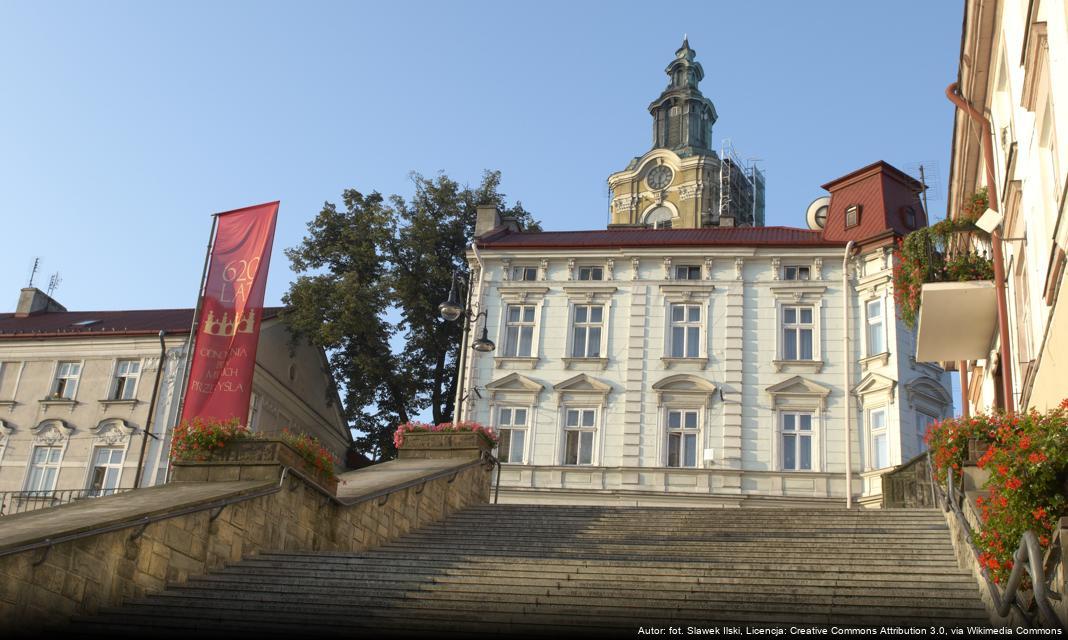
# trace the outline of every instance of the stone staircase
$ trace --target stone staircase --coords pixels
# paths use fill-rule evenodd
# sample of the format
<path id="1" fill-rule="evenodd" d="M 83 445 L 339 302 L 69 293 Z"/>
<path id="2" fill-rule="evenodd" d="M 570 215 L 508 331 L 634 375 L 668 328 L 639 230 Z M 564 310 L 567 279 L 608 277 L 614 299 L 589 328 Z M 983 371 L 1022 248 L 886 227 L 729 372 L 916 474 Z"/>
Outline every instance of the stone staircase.
<path id="1" fill-rule="evenodd" d="M 78 618 L 62 631 L 79 635 L 184 636 L 210 634 L 233 636 L 389 634 L 528 634 L 637 635 L 640 627 L 776 624 L 947 625 L 988 624 L 974 577 L 958 568 L 942 513 L 932 510 L 712 509 L 502 505 L 484 505 L 457 512 L 442 523 L 415 531 L 388 545 L 363 553 L 266 553 L 92 617 Z"/>

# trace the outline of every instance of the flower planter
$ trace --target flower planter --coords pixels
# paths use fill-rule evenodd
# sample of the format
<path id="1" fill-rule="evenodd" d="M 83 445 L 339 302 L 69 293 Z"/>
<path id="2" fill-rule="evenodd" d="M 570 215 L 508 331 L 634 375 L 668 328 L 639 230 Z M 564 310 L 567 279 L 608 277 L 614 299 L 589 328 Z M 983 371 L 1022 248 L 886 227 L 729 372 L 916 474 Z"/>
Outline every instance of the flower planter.
<path id="1" fill-rule="evenodd" d="M 924 362 L 939 362 L 983 359 L 988 358 L 997 318 L 995 291 L 993 280 L 927 283 L 923 285 L 917 325 L 917 337 L 916 360 Z"/>
<path id="2" fill-rule="evenodd" d="M 404 435 L 403 444 L 398 448 L 400 459 L 435 458 L 479 458 L 483 451 L 492 452 L 493 445 L 482 434 L 471 432 L 409 432 Z"/>
<path id="3" fill-rule="evenodd" d="M 206 460 L 181 460 L 173 462 L 176 481 L 191 480 L 229 480 L 264 479 L 262 471 L 264 467 L 286 466 L 297 470 L 329 494 L 336 495 L 338 483 L 337 478 L 328 478 L 308 464 L 300 454 L 285 442 L 278 440 L 252 439 L 242 439 L 229 442 L 225 446 L 211 451 Z M 277 477 L 277 473 L 272 471 L 272 476 Z"/>

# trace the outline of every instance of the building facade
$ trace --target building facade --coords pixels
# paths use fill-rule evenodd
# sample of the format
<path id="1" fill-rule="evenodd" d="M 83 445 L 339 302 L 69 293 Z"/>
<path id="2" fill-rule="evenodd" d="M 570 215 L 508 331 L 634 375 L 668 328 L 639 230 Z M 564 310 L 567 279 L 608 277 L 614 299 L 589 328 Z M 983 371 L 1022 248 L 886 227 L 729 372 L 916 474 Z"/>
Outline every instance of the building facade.
<path id="1" fill-rule="evenodd" d="M 0 314 L 0 492 L 68 493 L 72 496 L 97 495 L 123 489 L 166 482 L 171 433 L 177 420 L 179 396 L 186 367 L 185 356 L 193 309 L 89 312 L 69 312 L 38 289 L 23 289 L 16 312 Z M 342 461 L 352 441 L 322 351 L 306 345 L 290 345 L 289 333 L 277 317 L 278 309 L 267 308 L 261 328 L 248 424 L 256 432 L 271 434 L 285 428 L 315 436 Z M 10 494 L 4 505 L 7 510 L 26 507 L 12 504 Z"/>
<path id="2" fill-rule="evenodd" d="M 876 163 L 822 186 L 831 193 L 808 208 L 808 228 L 764 227 L 756 217 L 708 213 L 699 196 L 718 184 L 697 165 L 721 160 L 709 149 L 715 110 L 695 89 L 702 73 L 686 43 L 668 68 L 672 83 L 665 95 L 684 101 L 676 124 L 664 96 L 650 107 L 654 120 L 654 148 L 613 177 L 612 223 L 607 230 L 524 233 L 488 207 L 480 210 L 470 259 L 475 311 L 485 311 L 486 331 L 497 347 L 492 354 L 473 353 L 466 370 L 463 417 L 490 425 L 500 432 L 501 500 L 614 504 L 772 505 L 780 504 L 842 505 L 845 501 L 878 504 L 881 474 L 921 452 L 927 423 L 953 414 L 948 378 L 940 366 L 915 362 L 915 335 L 896 319 L 892 287 L 893 243 L 905 233 L 927 223 L 916 181 L 883 162 Z M 662 224 L 656 207 L 668 207 L 672 224 Z"/>
<path id="3" fill-rule="evenodd" d="M 993 205 L 1004 217 L 1001 226 L 1008 336 L 990 327 L 991 344 L 988 357 L 966 362 L 967 403 L 973 412 L 1005 407 L 1003 376 L 1008 372 L 1013 402 L 1020 411 L 1029 407 L 1045 410 L 1057 406 L 1068 394 L 1068 308 L 1058 304 L 1064 294 L 1065 250 L 1068 245 L 1068 221 L 1065 214 L 1068 195 L 1068 35 L 1068 3 L 1063 0 L 968 0 L 965 4 L 958 90 L 961 97 L 989 120 L 981 124 L 958 108 L 953 129 L 949 215 L 960 215 L 962 206 L 981 188 L 992 189 Z M 1006 367 L 999 356 L 1002 339 L 1008 339 L 1011 354 Z M 984 155 L 984 144 L 991 146 L 990 163 Z"/>

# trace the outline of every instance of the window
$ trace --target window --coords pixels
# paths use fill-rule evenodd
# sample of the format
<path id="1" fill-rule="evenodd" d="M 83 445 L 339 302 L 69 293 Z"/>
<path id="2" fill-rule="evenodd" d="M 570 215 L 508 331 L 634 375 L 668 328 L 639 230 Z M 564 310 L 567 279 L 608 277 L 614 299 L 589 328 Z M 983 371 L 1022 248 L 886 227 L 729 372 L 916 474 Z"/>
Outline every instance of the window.
<path id="1" fill-rule="evenodd" d="M 697 467 L 698 435 L 698 410 L 668 410 L 667 415 L 668 437 L 667 460 L 667 467 Z"/>
<path id="2" fill-rule="evenodd" d="M 62 453 L 62 448 L 57 446 L 36 446 L 33 450 L 29 475 L 27 479 L 25 490 L 36 492 L 49 492 L 54 490 L 58 474 L 60 461 Z"/>
<path id="3" fill-rule="evenodd" d="M 670 353 L 673 358 L 698 358 L 700 353 L 701 307 L 697 305 L 685 304 L 672 304 L 670 308 Z"/>
<path id="4" fill-rule="evenodd" d="M 783 360 L 813 360 L 813 307 L 784 307 L 782 311 L 783 315 Z"/>
<path id="5" fill-rule="evenodd" d="M 110 399 L 117 400 L 130 400 L 134 398 L 141 363 L 137 360 L 119 360 L 116 365 L 115 374 L 110 395 Z"/>
<path id="6" fill-rule="evenodd" d="M 511 268 L 511 279 L 515 281 L 537 281 L 537 268 L 532 266 L 517 266 Z"/>
<path id="7" fill-rule="evenodd" d="M 692 265 L 677 265 L 674 271 L 676 280 L 701 280 L 701 267 Z"/>
<path id="8" fill-rule="evenodd" d="M 810 280 L 810 267 L 806 266 L 785 266 L 783 278 L 785 280 Z"/>
<path id="9" fill-rule="evenodd" d="M 577 409 L 568 408 L 565 412 L 565 440 L 564 465 L 592 465 L 594 436 L 596 420 L 596 409 L 591 408 Z"/>
<path id="10" fill-rule="evenodd" d="M 52 398 L 73 400 L 76 392 L 81 367 L 81 363 L 75 362 L 60 362 L 57 367 L 51 395 Z"/>
<path id="11" fill-rule="evenodd" d="M 504 357 L 531 357 L 535 318 L 535 305 L 507 305 L 506 310 L 506 335 Z"/>
<path id="12" fill-rule="evenodd" d="M 782 470 L 813 470 L 813 415 L 809 413 L 791 413 L 781 413 L 782 465 Z"/>
<path id="13" fill-rule="evenodd" d="M 848 228 L 856 226 L 859 224 L 859 219 L 861 207 L 855 204 L 847 207 L 845 214 L 845 226 Z"/>
<path id="14" fill-rule="evenodd" d="M 918 441 L 918 453 L 927 449 L 925 440 L 927 432 L 931 425 L 938 422 L 938 418 L 921 411 L 917 413 L 916 418 Z"/>
<path id="15" fill-rule="evenodd" d="M 873 300 L 866 303 L 867 332 L 867 355 L 872 356 L 886 352 L 883 314 L 883 307 L 882 300 Z"/>
<path id="16" fill-rule="evenodd" d="M 89 495 L 94 497 L 112 494 L 118 488 L 121 476 L 123 455 L 123 449 L 119 447 L 97 447 L 94 451 L 91 472 L 89 478 Z"/>
<path id="17" fill-rule="evenodd" d="M 655 229 L 670 229 L 672 226 L 672 220 L 674 216 L 672 210 L 665 206 L 661 205 L 651 210 L 645 217 L 645 223 Z"/>
<path id="18" fill-rule="evenodd" d="M 597 358 L 601 356 L 601 339 L 603 331 L 603 305 L 575 305 L 574 312 L 572 356 L 578 358 Z"/>
<path id="19" fill-rule="evenodd" d="M 498 458 L 501 463 L 522 463 L 524 455 L 527 429 L 527 420 L 528 408 L 502 407 L 498 411 L 498 417 L 497 426 L 499 435 L 498 450 Z"/>
<path id="20" fill-rule="evenodd" d="M 598 281 L 603 280 L 603 267 L 594 267 L 588 266 L 586 267 L 579 267 L 578 272 L 578 280 L 583 281 Z"/>
<path id="21" fill-rule="evenodd" d="M 887 429 L 886 412 L 885 408 L 871 409 L 868 416 L 871 439 L 871 456 L 870 463 L 872 469 L 880 469 L 889 466 L 889 455 L 888 446 L 889 442 Z"/>

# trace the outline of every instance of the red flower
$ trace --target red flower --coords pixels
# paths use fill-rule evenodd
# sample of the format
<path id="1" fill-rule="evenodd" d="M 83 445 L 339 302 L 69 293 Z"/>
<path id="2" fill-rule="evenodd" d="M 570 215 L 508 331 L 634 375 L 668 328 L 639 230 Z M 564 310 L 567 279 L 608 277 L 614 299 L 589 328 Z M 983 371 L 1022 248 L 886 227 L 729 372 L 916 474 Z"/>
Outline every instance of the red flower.
<path id="1" fill-rule="evenodd" d="M 1013 477 L 1007 480 L 1005 485 L 1007 489 L 1015 490 L 1022 486 L 1022 482 L 1019 478 Z"/>
<path id="2" fill-rule="evenodd" d="M 1044 507 L 1040 506 L 1033 510 L 1032 514 L 1036 520 L 1042 520 L 1047 517 L 1047 513 Z"/>
<path id="3" fill-rule="evenodd" d="M 1028 460 L 1033 464 L 1040 464 L 1048 459 L 1044 453 L 1040 452 L 1034 452 L 1028 455 Z"/>

